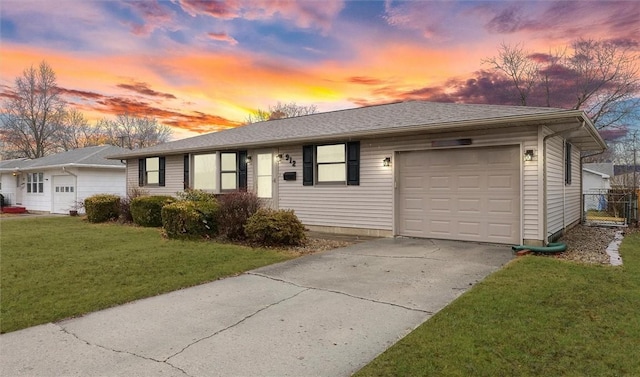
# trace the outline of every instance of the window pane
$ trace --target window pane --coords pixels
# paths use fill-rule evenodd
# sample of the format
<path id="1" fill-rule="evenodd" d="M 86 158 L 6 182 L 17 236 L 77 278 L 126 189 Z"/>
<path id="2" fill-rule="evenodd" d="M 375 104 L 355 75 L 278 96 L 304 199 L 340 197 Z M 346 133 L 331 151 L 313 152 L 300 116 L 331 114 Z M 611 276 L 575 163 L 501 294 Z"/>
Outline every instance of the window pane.
<path id="1" fill-rule="evenodd" d="M 55 187 L 55 192 L 60 192 L 59 189 L 61 188 L 58 186 Z"/>
<path id="2" fill-rule="evenodd" d="M 146 170 L 149 171 L 158 171 L 159 169 L 159 158 L 157 157 L 153 157 L 155 158 L 147 158 L 146 161 Z"/>
<path id="3" fill-rule="evenodd" d="M 43 180 L 43 173 L 38 173 L 38 180 L 39 182 L 43 182 L 44 178 Z"/>
<path id="4" fill-rule="evenodd" d="M 38 191 L 39 193 L 43 193 L 43 183 L 39 183 L 38 186 Z"/>
<path id="5" fill-rule="evenodd" d="M 72 185 L 70 188 L 70 192 L 74 192 L 74 188 Z"/>
<path id="6" fill-rule="evenodd" d="M 221 153 L 221 170 L 224 171 L 235 171 L 236 169 L 236 153 Z"/>
<path id="7" fill-rule="evenodd" d="M 158 171 L 152 172 L 154 171 L 151 171 L 147 172 L 147 184 L 159 184 L 159 173 Z"/>
<path id="8" fill-rule="evenodd" d="M 235 172 L 229 173 L 221 173 L 221 190 L 234 190 L 237 188 L 236 185 L 236 174 Z"/>
<path id="9" fill-rule="evenodd" d="M 318 165 L 318 182 L 342 182 L 346 181 L 346 172 L 345 163 L 339 164 L 328 164 Z"/>
<path id="10" fill-rule="evenodd" d="M 335 145 L 326 145 L 317 147 L 317 162 L 320 163 L 341 162 L 345 162 L 345 144 L 337 144 Z"/>
<path id="11" fill-rule="evenodd" d="M 266 175 L 264 176 L 268 175 L 271 176 L 272 172 L 272 154 L 268 153 L 269 154 L 258 154 L 257 159 L 257 173 L 259 176 Z"/>
<path id="12" fill-rule="evenodd" d="M 257 196 L 260 198 L 271 198 L 272 196 L 272 180 L 271 176 L 258 176 L 258 185 Z"/>
<path id="13" fill-rule="evenodd" d="M 27 183 L 30 184 L 31 184 L 32 180 L 32 176 L 31 174 L 27 174 Z"/>
<path id="14" fill-rule="evenodd" d="M 204 154 L 202 155 L 194 155 L 193 160 L 193 189 L 210 190 L 216 190 L 216 154 Z"/>

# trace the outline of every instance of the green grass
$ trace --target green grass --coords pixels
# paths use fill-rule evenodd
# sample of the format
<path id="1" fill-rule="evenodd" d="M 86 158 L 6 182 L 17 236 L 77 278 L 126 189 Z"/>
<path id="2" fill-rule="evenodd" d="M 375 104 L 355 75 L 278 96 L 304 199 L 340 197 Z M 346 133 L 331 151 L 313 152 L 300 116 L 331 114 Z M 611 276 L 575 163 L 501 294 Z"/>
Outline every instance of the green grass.
<path id="1" fill-rule="evenodd" d="M 155 295 L 237 274 L 258 267 L 292 258 L 292 254 L 272 250 L 260 249 L 211 242 L 166 240 L 161 237 L 159 229 L 134 227 L 115 224 L 90 224 L 77 217 L 1 220 L 0 230 L 0 333 L 8 332 L 31 326 L 74 316 Z"/>
<path id="2" fill-rule="evenodd" d="M 415 330 L 356 374 L 361 377 L 366 376 L 640 376 L 640 247 L 640 234 L 636 233 L 626 237 L 621 248 L 624 267 L 588 266 L 549 258 L 530 256 L 517 259 L 501 270 L 493 274 Z"/>

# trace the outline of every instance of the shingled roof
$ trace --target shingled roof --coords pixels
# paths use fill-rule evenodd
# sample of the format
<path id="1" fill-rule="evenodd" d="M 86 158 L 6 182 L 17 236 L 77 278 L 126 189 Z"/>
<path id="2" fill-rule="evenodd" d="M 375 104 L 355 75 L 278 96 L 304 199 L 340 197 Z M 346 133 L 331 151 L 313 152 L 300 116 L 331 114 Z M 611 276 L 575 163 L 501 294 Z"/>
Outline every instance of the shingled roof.
<path id="1" fill-rule="evenodd" d="M 51 168 L 64 166 L 69 167 L 87 167 L 110 168 L 120 168 L 124 169 L 126 166 L 119 161 L 106 159 L 106 156 L 128 152 L 129 150 L 115 146 L 106 145 L 76 149 L 36 159 L 24 159 L 8 160 L 0 162 L 0 171 L 27 170 Z"/>
<path id="2" fill-rule="evenodd" d="M 203 151 L 291 144 L 294 143 L 380 135 L 425 130 L 448 130 L 456 128 L 478 128 L 491 124 L 521 124 L 545 121 L 552 122 L 556 120 L 571 118 L 574 124 L 579 117 L 586 121 L 595 135 L 585 135 L 590 139 L 597 138 L 591 142 L 592 146 L 605 146 L 588 117 L 581 111 L 544 107 L 511 106 L 443 103 L 420 101 L 403 102 L 327 112 L 256 123 L 232 129 L 202 135 L 115 155 L 108 157 L 120 159 L 158 155 L 165 155 Z"/>

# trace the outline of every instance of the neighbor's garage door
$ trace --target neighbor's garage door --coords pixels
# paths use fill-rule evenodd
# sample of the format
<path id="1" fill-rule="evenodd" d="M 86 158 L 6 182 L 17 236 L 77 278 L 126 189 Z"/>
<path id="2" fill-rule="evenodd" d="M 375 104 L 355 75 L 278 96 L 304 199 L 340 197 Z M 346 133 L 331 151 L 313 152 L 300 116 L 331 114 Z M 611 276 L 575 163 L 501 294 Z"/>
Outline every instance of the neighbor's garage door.
<path id="1" fill-rule="evenodd" d="M 76 188 L 75 186 L 76 180 L 74 176 L 66 175 L 53 176 L 53 213 L 68 213 L 70 209 L 74 206 L 76 198 Z"/>
<path id="2" fill-rule="evenodd" d="M 469 148 L 406 152 L 399 153 L 397 160 L 399 165 L 398 212 L 398 234 L 405 236 L 486 242 L 520 244 L 520 155 L 518 146 L 502 146 L 487 148 Z"/>

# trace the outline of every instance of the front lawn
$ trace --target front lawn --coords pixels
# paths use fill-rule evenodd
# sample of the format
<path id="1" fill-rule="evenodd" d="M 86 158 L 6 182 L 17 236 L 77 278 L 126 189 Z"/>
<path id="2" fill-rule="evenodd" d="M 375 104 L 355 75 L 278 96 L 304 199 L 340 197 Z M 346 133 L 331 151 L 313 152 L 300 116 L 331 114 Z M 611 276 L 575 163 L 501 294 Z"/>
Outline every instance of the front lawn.
<path id="1" fill-rule="evenodd" d="M 3 219 L 0 226 L 0 332 L 4 333 L 97 310 L 233 275 L 262 266 L 293 258 L 290 253 L 209 242 L 166 240 L 161 237 L 159 229 L 107 224 L 92 224 L 75 217 Z"/>
<path id="2" fill-rule="evenodd" d="M 640 233 L 626 236 L 620 251 L 624 262 L 624 267 L 591 266 L 542 257 L 528 256 L 517 259 L 476 286 L 415 330 L 355 375 L 360 377 L 367 376 L 640 376 L 640 264 Z"/>

